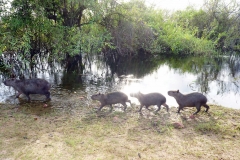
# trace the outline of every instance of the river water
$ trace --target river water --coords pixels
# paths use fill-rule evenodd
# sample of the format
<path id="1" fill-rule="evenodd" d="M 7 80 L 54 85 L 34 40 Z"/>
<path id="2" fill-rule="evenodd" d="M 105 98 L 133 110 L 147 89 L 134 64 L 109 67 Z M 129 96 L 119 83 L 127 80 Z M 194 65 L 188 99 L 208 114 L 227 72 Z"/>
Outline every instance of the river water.
<path id="1" fill-rule="evenodd" d="M 236 56 L 206 57 L 179 57 L 175 58 L 171 57 L 155 57 L 149 60 L 143 59 L 120 58 L 118 59 L 105 59 L 101 56 L 97 56 L 99 57 L 83 58 L 84 68 L 83 72 L 73 71 L 67 71 L 59 64 L 55 62 L 54 66 L 46 64 L 40 67 L 42 69 L 26 72 L 24 76 L 34 75 L 39 78 L 43 78 L 49 81 L 52 85 L 51 94 L 52 100 L 63 100 L 70 94 L 74 94 L 84 98 L 80 100 L 84 101 L 88 101 L 88 103 L 92 103 L 90 96 L 96 93 L 106 93 L 114 91 L 121 91 L 127 94 L 133 103 L 139 104 L 135 98 L 130 97 L 130 93 L 137 92 L 147 93 L 154 92 L 159 92 L 166 96 L 168 105 L 177 107 L 178 106 L 174 98 L 167 95 L 168 90 L 178 90 L 184 94 L 197 91 L 203 93 L 208 99 L 208 104 L 214 104 L 236 109 L 240 109 L 240 91 L 239 87 L 240 83 L 240 58 Z M 15 91 L 10 87 L 4 86 L 4 84 L 0 83 L 0 103 L 19 103 L 19 101 L 14 99 Z M 6 77 L 2 75 L 0 77 L 0 82 L 2 82 Z M 34 96 L 35 100 L 39 100 L 38 96 Z"/>

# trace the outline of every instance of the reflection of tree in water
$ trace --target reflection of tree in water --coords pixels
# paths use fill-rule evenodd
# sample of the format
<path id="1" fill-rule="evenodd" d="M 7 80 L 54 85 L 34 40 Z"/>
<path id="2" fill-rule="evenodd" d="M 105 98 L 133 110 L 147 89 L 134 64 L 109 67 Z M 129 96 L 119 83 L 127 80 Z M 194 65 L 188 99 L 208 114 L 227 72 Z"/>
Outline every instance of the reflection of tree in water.
<path id="1" fill-rule="evenodd" d="M 213 81 L 218 85 L 218 89 L 216 94 L 221 94 L 229 92 L 234 92 L 235 94 L 240 93 L 239 86 L 238 86 L 240 79 L 240 64 L 239 57 L 237 56 L 226 57 L 222 56 L 208 57 L 203 56 L 197 57 L 180 57 L 182 56 L 174 57 L 161 57 L 149 59 L 145 60 L 146 59 L 140 59 L 135 57 L 133 58 L 115 57 L 113 56 L 105 60 L 109 66 L 112 74 L 116 73 L 118 76 L 122 75 L 126 75 L 133 74 L 135 77 L 140 78 L 152 72 L 157 69 L 159 65 L 166 64 L 172 69 L 177 72 L 181 74 L 186 73 L 194 74 L 197 78 L 195 82 L 194 82 L 196 86 L 198 91 L 204 93 L 209 93 L 211 89 L 210 86 Z"/>
<path id="2" fill-rule="evenodd" d="M 11 77 L 28 78 L 32 78 L 36 77 L 37 74 L 41 72 L 52 72 L 53 69 L 54 71 L 55 65 L 51 63 L 49 63 L 47 61 L 47 55 L 37 55 L 30 61 L 19 56 L 18 56 L 14 53 L 6 53 L 8 54 L 3 54 L 3 59 L 4 63 L 7 67 L 7 68 L 6 72 L 2 72 L 2 76 L 3 74 L 6 78 Z"/>
<path id="3" fill-rule="evenodd" d="M 82 86 L 81 76 L 83 69 L 82 61 L 82 57 L 81 54 L 75 55 L 76 56 L 71 56 L 67 53 L 65 59 L 61 62 L 57 62 L 57 59 L 53 59 L 47 54 L 36 54 L 33 58 L 32 56 L 31 61 L 22 58 L 13 53 L 11 54 L 9 53 L 4 55 L 3 58 L 4 64 L 8 65 L 9 67 L 6 73 L 3 73 L 5 79 L 13 76 L 17 78 L 35 78 L 35 77 L 47 79 L 52 83 L 56 85 L 60 84 L 63 88 L 72 89 L 77 87 L 78 88 Z"/>
<path id="4" fill-rule="evenodd" d="M 63 88 L 72 90 L 73 89 L 84 88 L 84 85 L 89 85 L 93 84 L 94 86 L 99 87 L 111 88 L 120 82 L 119 77 L 123 75 L 132 75 L 136 78 L 141 78 L 149 74 L 150 74 L 164 64 L 168 65 L 170 69 L 180 73 L 189 73 L 194 75 L 198 78 L 194 82 L 197 88 L 197 91 L 204 93 L 209 93 L 211 89 L 210 87 L 211 83 L 216 83 L 218 86 L 217 94 L 222 94 L 228 92 L 233 92 L 236 94 L 240 93 L 239 85 L 240 83 L 240 57 L 235 55 L 228 57 L 206 57 L 202 56 L 198 57 L 164 57 L 160 56 L 147 58 L 145 57 L 124 57 L 112 56 L 108 57 L 84 56 L 83 58 L 79 55 L 66 59 L 66 63 L 58 63 L 54 61 L 48 61 L 48 56 L 36 56 L 32 63 L 27 62 L 16 57 L 8 53 L 8 57 L 4 57 L 5 64 L 12 65 L 10 72 L 12 72 L 19 76 L 23 75 L 27 78 L 37 77 L 42 78 L 48 77 L 51 83 L 59 85 Z M 9 77 L 8 73 L 5 78 Z"/>
<path id="5" fill-rule="evenodd" d="M 82 79 L 83 68 L 82 59 L 82 54 L 78 54 L 73 56 L 69 56 L 71 55 L 67 53 L 64 62 L 63 60 L 64 69 L 63 74 L 61 80 L 61 87 L 67 89 L 71 90 L 73 89 L 82 88 L 83 84 Z"/>
<path id="6" fill-rule="evenodd" d="M 83 74 L 85 79 L 85 83 L 89 84 L 93 84 L 96 86 L 108 86 L 112 87 L 116 80 L 115 78 L 116 78 L 111 72 L 109 66 L 103 61 L 103 57 L 101 56 L 96 56 L 86 55 L 84 59 L 84 65 L 85 67 L 84 72 Z"/>
<path id="7" fill-rule="evenodd" d="M 232 55 L 232 56 L 224 58 L 224 60 L 225 64 L 223 68 L 222 67 L 221 75 L 218 82 L 221 90 L 219 92 L 220 94 L 224 92 L 232 92 L 235 94 L 240 93 L 239 85 L 240 79 L 240 57 L 238 56 Z"/>
<path id="8" fill-rule="evenodd" d="M 230 73 L 233 78 L 238 78 L 239 80 L 240 66 L 240 57 L 238 56 L 232 55 L 228 60 L 230 71 Z"/>
<path id="9" fill-rule="evenodd" d="M 198 57 L 172 58 L 168 60 L 168 64 L 170 68 L 174 68 L 180 72 L 185 73 L 185 72 L 193 74 L 197 76 L 196 82 L 196 86 L 199 86 L 199 91 L 203 93 L 207 93 L 211 90 L 210 86 L 209 86 L 211 82 L 216 82 L 219 88 L 218 89 L 217 94 L 221 94 L 229 92 L 234 92 L 235 94 L 240 93 L 239 84 L 238 86 L 240 79 L 240 60 L 239 56 L 234 56 L 226 57 L 223 56 L 219 57 Z"/>
<path id="10" fill-rule="evenodd" d="M 164 60 L 159 58 L 147 57 L 124 57 L 114 56 L 114 54 L 112 54 L 112 55 L 105 58 L 106 63 L 110 66 L 111 72 L 112 74 L 116 74 L 115 73 L 119 76 L 124 75 L 129 75 L 133 74 L 136 78 L 141 78 L 157 69 L 159 66 L 159 65 L 164 63 Z"/>
<path id="11" fill-rule="evenodd" d="M 83 86 L 83 84 L 81 74 L 80 74 L 77 72 L 68 72 L 64 71 L 61 79 L 61 85 L 60 83 L 61 88 L 67 89 L 70 90 L 74 90 L 80 88 L 84 87 Z"/>

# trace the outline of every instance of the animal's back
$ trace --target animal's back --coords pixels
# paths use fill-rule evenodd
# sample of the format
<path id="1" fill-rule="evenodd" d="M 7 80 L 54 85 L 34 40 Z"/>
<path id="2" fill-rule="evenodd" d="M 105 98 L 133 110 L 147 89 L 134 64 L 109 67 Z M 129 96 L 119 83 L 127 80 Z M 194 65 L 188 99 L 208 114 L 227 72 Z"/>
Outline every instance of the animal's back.
<path id="1" fill-rule="evenodd" d="M 106 104 L 114 104 L 122 102 L 126 102 L 128 99 L 127 95 L 121 92 L 111 92 L 113 93 L 109 93 L 104 96 L 104 101 L 105 99 Z"/>
<path id="2" fill-rule="evenodd" d="M 192 93 L 191 93 L 184 95 L 185 98 L 181 101 L 185 101 L 186 105 L 187 104 L 191 103 L 190 104 L 198 103 L 205 104 L 207 101 L 207 99 L 203 94 L 196 92 Z"/>
<path id="3" fill-rule="evenodd" d="M 166 102 L 166 99 L 162 94 L 158 93 L 149 93 L 147 94 L 142 95 L 144 96 L 139 97 L 139 100 L 141 104 L 148 105 L 153 105 L 162 104 Z"/>
<path id="4" fill-rule="evenodd" d="M 32 94 L 37 93 L 41 94 L 39 93 L 44 93 L 48 91 L 51 87 L 50 83 L 43 79 L 35 78 L 33 79 L 27 79 L 22 81 L 21 83 L 23 83 L 21 87 L 24 91 L 29 93 Z"/>

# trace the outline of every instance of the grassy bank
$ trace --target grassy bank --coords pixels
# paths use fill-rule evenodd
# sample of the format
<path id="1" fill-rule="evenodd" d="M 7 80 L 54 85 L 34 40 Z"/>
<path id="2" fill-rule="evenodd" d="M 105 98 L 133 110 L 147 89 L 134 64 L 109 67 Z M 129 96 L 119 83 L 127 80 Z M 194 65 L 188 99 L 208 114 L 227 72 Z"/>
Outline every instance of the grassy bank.
<path id="1" fill-rule="evenodd" d="M 19 106 L 2 104 L 0 106 L 0 159 L 21 159 L 25 160 L 32 159 L 59 159 L 63 160 L 70 159 L 133 159 L 206 159 L 238 159 L 240 155 L 238 150 L 240 145 L 240 111 L 219 106 L 210 105 L 209 113 L 201 112 L 195 117 L 189 116 L 196 110 L 193 108 L 185 109 L 180 115 L 176 114 L 177 108 L 172 107 L 168 114 L 164 108 L 158 114 L 154 114 L 143 108 L 143 114 L 136 113 L 137 107 L 130 108 L 124 113 L 120 110 L 109 113 L 107 106 L 102 112 L 97 114 L 93 105 L 86 107 L 79 107 L 74 112 L 65 110 L 60 107 L 52 104 L 45 109 L 42 103 L 32 103 Z M 180 128 L 175 124 L 181 124 Z"/>

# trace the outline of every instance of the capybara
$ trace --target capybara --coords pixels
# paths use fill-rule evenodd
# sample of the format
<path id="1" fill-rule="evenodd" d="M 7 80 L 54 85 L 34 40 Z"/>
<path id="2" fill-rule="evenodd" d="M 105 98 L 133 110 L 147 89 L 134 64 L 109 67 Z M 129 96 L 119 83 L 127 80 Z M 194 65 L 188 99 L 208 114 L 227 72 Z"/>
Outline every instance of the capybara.
<path id="1" fill-rule="evenodd" d="M 112 104 L 114 104 L 121 103 L 124 107 L 124 111 L 125 111 L 127 107 L 126 102 L 129 102 L 131 105 L 131 101 L 129 99 L 128 101 L 128 96 L 125 94 L 121 92 L 117 92 L 119 91 L 105 94 L 99 94 L 101 93 L 93 95 L 90 97 L 94 100 L 96 100 L 100 101 L 101 105 L 99 109 L 97 110 L 100 111 L 104 106 L 109 105 L 110 105 L 112 111 Z"/>
<path id="2" fill-rule="evenodd" d="M 45 95 L 47 100 L 50 100 L 50 94 L 49 90 L 51 87 L 50 83 L 43 79 L 36 78 L 30 79 L 26 79 L 20 80 L 13 78 L 9 79 L 8 79 L 3 82 L 6 86 L 11 86 L 19 93 L 16 96 L 17 99 L 22 93 L 26 95 L 28 99 L 29 102 L 30 100 L 30 94 L 40 94 Z"/>
<path id="3" fill-rule="evenodd" d="M 197 92 L 187 94 L 183 94 L 179 92 L 179 90 L 175 91 L 168 91 L 168 95 L 174 97 L 179 105 L 178 112 L 176 113 L 180 113 L 180 110 L 183 110 L 184 107 L 196 107 L 197 109 L 197 110 L 194 114 L 194 115 L 198 113 L 201 109 L 201 106 L 204 106 L 206 108 L 206 112 L 208 111 L 209 107 L 206 103 L 207 102 L 207 98 L 202 94 Z"/>
<path id="4" fill-rule="evenodd" d="M 133 97 L 137 98 L 139 101 L 141 105 L 140 106 L 139 112 L 141 112 L 143 106 L 146 106 L 147 110 L 149 106 L 153 105 L 157 105 L 158 107 L 159 108 L 155 111 L 157 112 L 161 109 L 161 105 L 165 106 L 167 110 L 167 112 L 169 111 L 169 107 L 166 103 L 166 97 L 159 93 L 155 93 L 143 94 L 140 92 L 136 93 L 131 93 L 130 96 Z"/>

